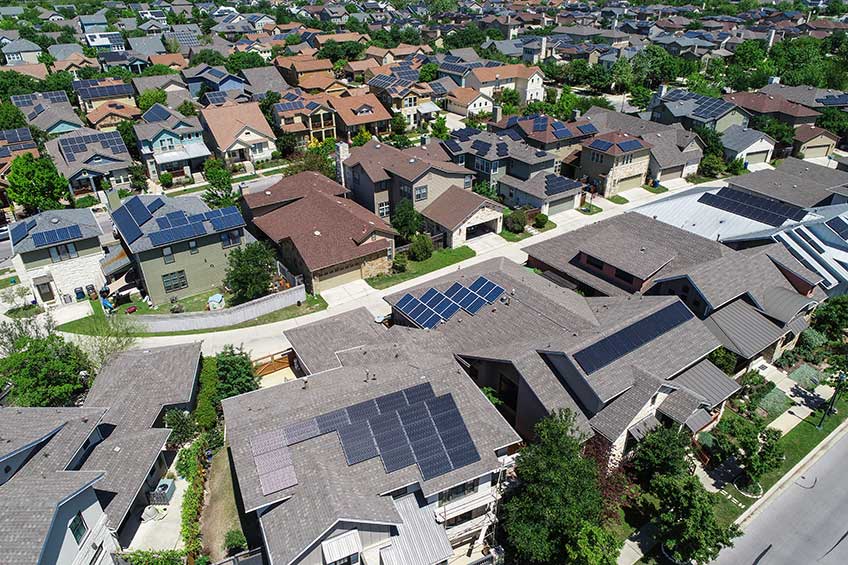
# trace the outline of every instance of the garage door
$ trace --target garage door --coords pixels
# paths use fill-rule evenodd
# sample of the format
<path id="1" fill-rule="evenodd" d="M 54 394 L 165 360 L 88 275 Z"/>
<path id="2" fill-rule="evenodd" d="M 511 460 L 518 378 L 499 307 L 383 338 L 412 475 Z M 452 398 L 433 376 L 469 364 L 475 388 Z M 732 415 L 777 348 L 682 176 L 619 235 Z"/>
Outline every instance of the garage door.
<path id="1" fill-rule="evenodd" d="M 360 267 L 357 265 L 346 270 L 322 275 L 319 278 L 319 285 L 320 291 L 324 291 L 344 284 L 356 281 L 361 279 L 361 274 Z"/>
<path id="2" fill-rule="evenodd" d="M 638 174 L 633 176 L 624 178 L 619 181 L 618 185 L 614 189 L 615 193 L 631 189 L 641 187 L 643 183 L 643 175 Z"/>
<path id="3" fill-rule="evenodd" d="M 754 163 L 766 163 L 769 152 L 767 151 L 760 151 L 758 152 L 747 153 L 745 161 L 749 163 L 749 164 Z"/>
<path id="4" fill-rule="evenodd" d="M 813 146 L 808 146 L 804 152 L 804 158 L 822 157 L 826 157 L 829 153 L 829 151 L 832 146 L 830 145 L 817 145 Z"/>
<path id="5" fill-rule="evenodd" d="M 663 170 L 660 176 L 660 180 L 668 180 L 680 178 L 683 176 L 684 165 L 679 165 L 681 166 L 671 167 Z"/>
<path id="6" fill-rule="evenodd" d="M 572 210 L 574 207 L 574 196 L 568 198 L 557 201 L 553 201 L 549 204 L 549 208 L 548 215 L 552 215 L 569 210 Z"/>

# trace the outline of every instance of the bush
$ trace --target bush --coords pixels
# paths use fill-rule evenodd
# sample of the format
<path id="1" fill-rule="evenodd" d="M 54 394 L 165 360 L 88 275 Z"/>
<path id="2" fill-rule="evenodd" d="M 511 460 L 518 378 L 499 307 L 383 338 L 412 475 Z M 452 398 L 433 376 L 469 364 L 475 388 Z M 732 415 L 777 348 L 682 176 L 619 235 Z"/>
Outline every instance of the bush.
<path id="1" fill-rule="evenodd" d="M 726 170 L 729 174 L 734 175 L 738 175 L 742 174 L 745 169 L 744 161 L 740 159 L 735 159 L 727 163 Z"/>
<path id="2" fill-rule="evenodd" d="M 807 330 L 803 331 L 799 337 L 798 346 L 810 350 L 814 350 L 825 346 L 828 342 L 827 336 L 820 332 L 812 328 L 808 328 Z"/>
<path id="3" fill-rule="evenodd" d="M 243 532 L 239 529 L 231 529 L 225 534 L 224 549 L 231 555 L 247 549 L 247 541 Z"/>
<path id="4" fill-rule="evenodd" d="M 767 380 L 758 371 L 749 371 L 739 378 L 739 383 L 742 388 L 742 394 L 748 396 L 751 404 L 756 405 L 770 392 L 776 387 L 775 383 Z"/>
<path id="5" fill-rule="evenodd" d="M 210 557 L 205 555 L 203 555 L 194 560 L 195 565 L 212 565 L 212 562 Z"/>
<path id="6" fill-rule="evenodd" d="M 118 197 L 122 199 L 127 198 L 133 195 L 133 194 L 132 190 L 122 188 L 118 190 Z"/>
<path id="7" fill-rule="evenodd" d="M 431 257 L 433 252 L 433 244 L 431 238 L 426 234 L 416 234 L 412 239 L 409 255 L 412 260 L 417 261 L 422 261 Z"/>
<path id="8" fill-rule="evenodd" d="M 535 216 L 533 223 L 534 227 L 538 229 L 543 229 L 547 225 L 548 219 L 548 215 L 540 213 Z"/>
<path id="9" fill-rule="evenodd" d="M 778 359 L 774 361 L 774 364 L 781 369 L 785 369 L 794 365 L 798 360 L 798 354 L 793 350 L 788 350 L 783 353 Z"/>
<path id="10" fill-rule="evenodd" d="M 527 223 L 527 219 L 525 211 L 520 209 L 512 212 L 504 218 L 504 224 L 507 230 L 513 233 L 522 233 Z"/>
<path id="11" fill-rule="evenodd" d="M 74 201 L 74 207 L 79 209 L 93 207 L 101 202 L 94 196 L 89 194 L 82 197 L 78 198 Z"/>
<path id="12" fill-rule="evenodd" d="M 159 180 L 163 187 L 168 188 L 173 186 L 173 177 L 171 173 L 167 172 L 162 172 L 159 176 Z"/>
<path id="13" fill-rule="evenodd" d="M 217 359 L 214 357 L 204 357 L 202 361 L 202 367 L 199 379 L 200 383 L 200 388 L 194 413 L 196 424 L 202 430 L 209 430 L 214 428 L 217 424 L 218 419 L 217 406 L 217 387 L 218 383 L 217 366 Z"/>
<path id="14" fill-rule="evenodd" d="M 404 254 L 398 254 L 394 258 L 392 267 L 394 272 L 399 273 L 406 272 L 407 268 L 407 256 Z"/>
<path id="15" fill-rule="evenodd" d="M 721 158 L 715 155 L 705 155 L 700 164 L 698 171 L 701 175 L 714 178 L 719 176 L 724 170 L 724 164 Z"/>
<path id="16" fill-rule="evenodd" d="M 726 374 L 730 376 L 734 374 L 737 361 L 737 355 L 723 347 L 719 347 L 708 355 L 708 359 Z"/>
<path id="17" fill-rule="evenodd" d="M 170 428 L 172 432 L 167 442 L 173 446 L 182 446 L 193 438 L 196 433 L 196 427 L 195 422 L 190 414 L 182 410 L 176 409 L 171 409 L 165 415 L 165 427 Z"/>
<path id="18" fill-rule="evenodd" d="M 272 150 L 271 158 L 272 160 L 276 160 L 281 159 L 282 155 L 280 151 L 276 150 L 274 150 L 273 152 Z"/>

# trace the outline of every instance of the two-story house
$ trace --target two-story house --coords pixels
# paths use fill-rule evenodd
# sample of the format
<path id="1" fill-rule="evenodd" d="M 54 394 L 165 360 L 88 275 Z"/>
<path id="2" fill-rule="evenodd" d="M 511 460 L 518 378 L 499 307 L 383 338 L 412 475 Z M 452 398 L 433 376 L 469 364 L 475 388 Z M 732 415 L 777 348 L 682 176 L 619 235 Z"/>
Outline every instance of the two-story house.
<path id="1" fill-rule="evenodd" d="M 293 86 L 298 86 L 302 80 L 314 77 L 329 79 L 333 79 L 333 63 L 328 59 L 317 59 L 310 55 L 296 55 L 292 56 L 279 56 L 274 61 L 274 65 L 279 69 L 287 83 Z"/>
<path id="2" fill-rule="evenodd" d="M 586 178 L 587 184 L 604 197 L 612 196 L 622 191 L 640 187 L 646 182 L 650 160 L 650 144 L 642 140 L 619 131 L 614 131 L 597 135 L 583 142 L 578 171 L 578 178 Z"/>
<path id="3" fill-rule="evenodd" d="M 20 109 L 27 119 L 27 123 L 49 134 L 55 135 L 69 132 L 84 126 L 70 102 L 67 93 L 63 90 L 29 94 L 16 95 L 10 96 L 10 102 Z"/>
<path id="4" fill-rule="evenodd" d="M 274 107 L 274 116 L 276 124 L 283 132 L 293 134 L 297 137 L 297 145 L 302 148 L 313 138 L 320 142 L 336 136 L 336 112 L 330 107 L 325 98 L 308 95 L 297 89 L 285 93 Z"/>
<path id="5" fill-rule="evenodd" d="M 745 110 L 752 116 L 766 116 L 795 127 L 803 125 L 814 125 L 816 120 L 821 114 L 817 111 L 800 104 L 791 101 L 778 94 L 768 94 L 764 92 L 736 92 L 723 95 L 723 99 Z"/>
<path id="6" fill-rule="evenodd" d="M 79 107 L 86 112 L 90 112 L 102 104 L 111 101 L 133 106 L 135 105 L 135 92 L 133 86 L 115 78 L 105 78 L 101 79 L 88 79 L 76 80 L 72 82 L 72 87 L 78 98 Z"/>
<path id="7" fill-rule="evenodd" d="M 545 89 L 543 84 L 544 74 L 539 68 L 534 66 L 528 67 L 522 64 L 512 64 L 499 66 L 485 66 L 474 68 L 466 75 L 464 86 L 477 90 L 495 100 L 500 92 L 507 89 L 513 89 L 518 93 L 520 103 L 525 104 L 535 101 L 543 101 L 545 94 Z"/>
<path id="8" fill-rule="evenodd" d="M 86 33 L 85 38 L 87 45 L 93 48 L 100 52 L 122 52 L 126 50 L 125 40 L 122 34 L 118 32 L 104 32 Z"/>
<path id="9" fill-rule="evenodd" d="M 651 114 L 651 120 L 664 124 L 681 123 L 687 130 L 696 127 L 704 127 L 722 133 L 733 125 L 747 126 L 750 114 L 732 102 L 695 93 L 680 89 L 667 90 L 667 86 L 661 85 L 648 107 Z"/>
<path id="10" fill-rule="evenodd" d="M 403 115 L 410 129 L 417 127 L 422 123 L 428 122 L 439 113 L 440 108 L 431 101 L 432 90 L 425 84 L 399 78 L 393 75 L 380 74 L 373 77 L 367 83 L 370 89 L 390 112 Z"/>
<path id="11" fill-rule="evenodd" d="M 142 123 L 138 123 L 133 126 L 137 137 L 142 160 L 147 168 L 148 176 L 153 179 L 158 179 L 161 173 L 167 172 L 174 177 L 187 177 L 191 179 L 196 175 L 202 173 L 203 163 L 211 154 L 204 142 L 203 131 L 199 118 L 195 116 L 185 116 L 175 110 L 171 110 L 159 104 L 155 105 L 142 115 Z"/>
<path id="12" fill-rule="evenodd" d="M 90 191 L 99 191 L 104 180 L 108 180 L 111 187 L 120 188 L 128 186 L 130 179 L 129 168 L 132 164 L 132 159 L 119 131 L 101 132 L 88 128 L 81 128 L 48 141 L 45 145 L 47 152 L 53 160 L 58 170 L 69 182 L 70 189 L 73 194 Z"/>
<path id="13" fill-rule="evenodd" d="M 391 115 L 384 106 L 374 94 L 368 94 L 343 97 L 327 97 L 327 103 L 336 113 L 336 120 L 337 138 L 350 141 L 362 128 L 375 135 L 387 134 L 390 130 Z"/>
<path id="14" fill-rule="evenodd" d="M 90 209 L 47 210 L 11 225 L 10 234 L 13 256 L 12 262 L 21 285 L 29 286 L 38 304 L 51 305 L 75 301 L 76 290 L 91 285 L 99 289 L 105 281 L 100 269 L 100 263 L 103 253 L 99 238 L 103 233 Z"/>
<path id="15" fill-rule="evenodd" d="M 241 104 L 228 102 L 220 106 L 209 106 L 200 111 L 200 122 L 204 129 L 204 136 L 208 147 L 212 149 L 217 156 L 229 164 L 248 162 L 254 164 L 258 162 L 270 160 L 275 147 L 275 136 L 257 102 Z"/>
<path id="16" fill-rule="evenodd" d="M 29 153 L 35 157 L 39 156 L 38 144 L 34 141 L 30 128 L 16 128 L 18 129 L 0 130 L 0 201 L 5 206 L 10 206 L 5 190 L 8 185 L 6 178 L 12 163 L 18 156 Z"/>
<path id="17" fill-rule="evenodd" d="M 42 52 L 41 48 L 36 44 L 26 39 L 18 39 L 2 46 L 2 52 L 8 66 L 13 66 L 25 64 L 35 64 L 39 63 L 39 57 Z"/>
<path id="18" fill-rule="evenodd" d="M 244 91 L 246 84 L 246 80 L 239 76 L 228 73 L 224 67 L 214 67 L 204 64 L 188 68 L 182 70 L 182 75 L 184 80 L 193 96 L 199 97 L 202 92 L 217 91 L 227 91 L 231 90 Z"/>
<path id="19" fill-rule="evenodd" d="M 111 211 L 111 215 L 124 249 L 147 295 L 154 304 L 164 304 L 173 297 L 184 297 L 219 288 L 226 270 L 228 253 L 255 239 L 245 231 L 245 221 L 236 207 L 213 211 L 198 197 L 171 198 L 164 196 L 132 196 Z"/>

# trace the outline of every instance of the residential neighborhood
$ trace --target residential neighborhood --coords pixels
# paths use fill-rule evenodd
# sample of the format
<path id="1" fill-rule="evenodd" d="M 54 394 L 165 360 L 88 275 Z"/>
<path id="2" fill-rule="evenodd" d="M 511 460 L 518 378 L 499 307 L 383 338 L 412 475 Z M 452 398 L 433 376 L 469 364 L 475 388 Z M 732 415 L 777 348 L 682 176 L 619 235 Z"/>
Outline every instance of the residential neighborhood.
<path id="1" fill-rule="evenodd" d="M 841 477 L 848 455 L 848 57 L 848 7 L 842 0 L 649 4 L 629 1 L 395 1 L 159 0 L 143 3 L 99 0 L 53 5 L 38 0 L 0 5 L 0 538 L 8 565 L 565 565 L 845 563 Z"/>

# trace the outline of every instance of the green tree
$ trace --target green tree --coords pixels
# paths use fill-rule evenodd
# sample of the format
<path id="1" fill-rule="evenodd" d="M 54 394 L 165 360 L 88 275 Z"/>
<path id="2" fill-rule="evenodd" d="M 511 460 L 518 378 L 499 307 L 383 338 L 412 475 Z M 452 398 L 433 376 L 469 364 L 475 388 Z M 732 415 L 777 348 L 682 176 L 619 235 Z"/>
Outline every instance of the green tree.
<path id="1" fill-rule="evenodd" d="M 767 56 L 763 42 L 756 40 L 746 40 L 737 46 L 734 52 L 733 59 L 734 64 L 739 65 L 742 69 L 751 70 L 756 68 L 765 63 Z"/>
<path id="2" fill-rule="evenodd" d="M 704 155 L 712 155 L 721 159 L 723 158 L 724 150 L 723 144 L 721 138 L 721 134 L 712 129 L 701 126 L 698 126 L 691 129 L 698 136 L 704 144 Z"/>
<path id="3" fill-rule="evenodd" d="M 231 345 L 227 345 L 216 357 L 218 376 L 217 388 L 218 398 L 220 400 L 255 390 L 259 387 L 259 379 L 256 374 L 253 364 L 248 353 L 241 348 L 236 348 Z"/>
<path id="4" fill-rule="evenodd" d="M 231 250 L 228 256 L 228 264 L 225 276 L 225 285 L 233 291 L 233 301 L 237 304 L 247 302 L 263 296 L 267 295 L 270 289 L 275 261 L 274 251 L 263 242 L 256 241 L 241 247 L 236 247 Z"/>
<path id="5" fill-rule="evenodd" d="M 351 41 L 345 42 L 337 42 L 330 40 L 321 48 L 317 54 L 319 58 L 329 59 L 334 63 L 342 60 L 347 61 L 352 61 L 357 60 L 367 47 L 363 43 Z"/>
<path id="6" fill-rule="evenodd" d="M 355 147 L 363 146 L 371 140 L 372 134 L 365 129 L 364 127 L 360 127 L 357 133 L 353 137 L 351 141 L 352 146 Z"/>
<path id="7" fill-rule="evenodd" d="M 6 191 L 9 199 L 31 211 L 63 208 L 61 200 L 69 197 L 68 181 L 58 172 L 54 163 L 49 157 L 34 157 L 30 154 L 26 153 L 15 158 L 12 162 L 7 178 L 8 187 Z"/>
<path id="8" fill-rule="evenodd" d="M 165 427 L 171 429 L 171 434 L 168 440 L 169 445 L 180 447 L 193 439 L 197 432 L 195 422 L 191 415 L 183 410 L 175 409 L 171 409 L 166 412 L 165 417 Z"/>
<path id="9" fill-rule="evenodd" d="M 576 544 L 565 548 L 568 564 L 573 565 L 616 565 L 621 545 L 612 534 L 596 524 L 584 522 L 579 531 L 576 538 Z"/>
<path id="10" fill-rule="evenodd" d="M 288 132 L 283 132 L 278 136 L 275 144 L 282 157 L 287 157 L 293 154 L 298 148 L 298 138 L 294 133 Z"/>
<path id="11" fill-rule="evenodd" d="M 393 134 L 398 135 L 402 135 L 405 133 L 408 126 L 408 123 L 404 114 L 400 113 L 396 113 L 393 117 L 391 121 L 391 130 Z"/>
<path id="12" fill-rule="evenodd" d="M 732 352 L 722 346 L 720 346 L 708 355 L 708 360 L 710 361 L 720 369 L 727 375 L 734 375 L 738 357 Z"/>
<path id="13" fill-rule="evenodd" d="M 612 73 L 603 66 L 603 65 L 595 64 L 590 67 L 587 84 L 595 91 L 600 92 L 605 92 L 609 91 L 613 81 Z"/>
<path id="14" fill-rule="evenodd" d="M 490 199 L 496 200 L 498 195 L 497 190 L 496 184 L 489 182 L 483 181 L 474 183 L 472 188 L 473 192 Z"/>
<path id="15" fill-rule="evenodd" d="M 0 361 L 0 373 L 6 381 L 13 383 L 10 396 L 16 406 L 69 406 L 77 395 L 84 391 L 85 385 L 80 373 L 90 369 L 89 361 L 79 347 L 72 343 L 67 342 L 57 334 L 52 334 L 42 338 L 25 336 L 18 339 L 14 345 L 15 351 Z"/>
<path id="16" fill-rule="evenodd" d="M 232 74 L 236 74 L 245 69 L 268 66 L 266 62 L 261 55 L 255 52 L 235 52 L 228 57 L 225 64 L 224 63 L 226 70 Z"/>
<path id="17" fill-rule="evenodd" d="M 0 103 L 0 130 L 17 129 L 27 127 L 27 123 L 26 118 L 19 108 L 10 103 L 2 102 L 4 103 Z"/>
<path id="18" fill-rule="evenodd" d="M 848 295 L 841 295 L 829 299 L 816 309 L 813 314 L 812 327 L 816 330 L 826 335 L 829 340 L 834 341 L 841 341 L 848 326 Z"/>
<path id="19" fill-rule="evenodd" d="M 217 51 L 210 49 L 202 49 L 191 58 L 190 64 L 194 66 L 202 64 L 206 64 L 212 66 L 224 66 L 227 62 L 227 58 Z"/>
<path id="20" fill-rule="evenodd" d="M 503 527 L 515 561 L 522 563 L 559 563 L 568 562 L 561 553 L 578 546 L 579 535 L 585 525 L 600 526 L 603 502 L 598 483 L 598 471 L 595 462 L 581 455 L 581 435 L 575 423 L 574 415 L 566 409 L 541 420 L 535 426 L 536 440 L 520 452 L 515 467 L 518 483 L 513 494 L 503 505 Z"/>
<path id="21" fill-rule="evenodd" d="M 209 185 L 201 198 L 212 208 L 222 208 L 236 205 L 238 198 L 237 192 L 233 189 L 231 175 L 225 164 L 220 159 L 207 159 L 204 163 L 204 175 Z"/>
<path id="22" fill-rule="evenodd" d="M 526 212 L 522 209 L 512 210 L 510 214 L 505 216 L 504 221 L 504 227 L 509 231 L 515 233 L 520 233 L 524 232 L 527 221 L 527 217 Z"/>
<path id="23" fill-rule="evenodd" d="M 414 235 L 412 238 L 409 254 L 410 258 L 415 261 L 423 261 L 430 258 L 433 252 L 433 244 L 431 238 L 426 234 L 420 233 Z"/>
<path id="24" fill-rule="evenodd" d="M 706 154 L 702 159 L 699 165 L 698 172 L 703 176 L 715 178 L 722 174 L 725 166 L 722 158 L 714 154 Z"/>
<path id="25" fill-rule="evenodd" d="M 680 76 L 681 62 L 675 57 L 658 45 L 649 45 L 633 57 L 632 63 L 635 83 L 644 84 L 651 88 L 655 88 L 660 84 L 670 82 Z"/>
<path id="26" fill-rule="evenodd" d="M 167 93 L 163 90 L 159 89 L 155 90 L 151 89 L 143 92 L 139 95 L 137 101 L 139 110 L 143 113 L 150 109 L 154 104 L 166 104 L 167 100 Z"/>
<path id="27" fill-rule="evenodd" d="M 602 96 L 583 96 L 578 97 L 574 107 L 584 114 L 592 107 L 597 107 L 611 110 L 615 109 L 610 101 Z"/>
<path id="28" fill-rule="evenodd" d="M 706 491 L 697 477 L 686 474 L 660 475 L 653 480 L 652 490 L 659 496 L 659 509 L 654 521 L 657 526 L 657 539 L 662 543 L 665 550 L 677 562 L 686 562 L 707 563 L 717 558 L 721 549 L 732 546 L 732 539 L 742 533 L 736 524 L 726 527 L 719 525 L 714 512 L 714 496 Z"/>
<path id="29" fill-rule="evenodd" d="M 615 86 L 615 90 L 621 92 L 631 89 L 634 78 L 633 70 L 629 61 L 625 57 L 621 57 L 613 64 L 610 70 L 610 77 Z"/>
<path id="30" fill-rule="evenodd" d="M 130 179 L 130 188 L 141 193 L 147 189 L 147 175 L 145 167 L 140 164 L 134 164 L 129 167 Z"/>
<path id="31" fill-rule="evenodd" d="M 162 64 L 155 64 L 149 66 L 143 70 L 141 74 L 143 77 L 160 76 L 175 74 L 177 74 L 177 71 L 166 65 Z"/>
<path id="32" fill-rule="evenodd" d="M 690 440 L 688 436 L 674 429 L 666 427 L 661 427 L 651 432 L 637 445 L 633 455 L 632 465 L 643 484 L 647 484 L 653 476 L 662 474 L 669 475 L 681 474 L 687 472 L 689 467 L 689 452 Z"/>
<path id="33" fill-rule="evenodd" d="M 116 128 L 119 133 L 131 156 L 136 160 L 140 159 L 140 153 L 137 135 L 134 129 L 134 122 L 130 120 L 123 120 L 117 124 Z"/>
<path id="34" fill-rule="evenodd" d="M 816 125 L 825 129 L 841 137 L 848 137 L 848 114 L 839 108 L 826 108 L 820 111 L 822 115 L 817 118 Z"/>
<path id="35" fill-rule="evenodd" d="M 431 133 L 434 137 L 439 139 L 446 140 L 450 138 L 450 131 L 446 124 L 446 120 L 445 116 L 439 115 L 434 121 L 431 127 Z"/>
<path id="36" fill-rule="evenodd" d="M 185 100 L 177 107 L 177 111 L 183 115 L 188 117 L 197 115 L 197 108 L 194 103 L 190 100 Z"/>
<path id="37" fill-rule="evenodd" d="M 420 67 L 419 72 L 419 82 L 430 82 L 436 80 L 438 77 L 438 64 L 434 63 L 426 63 Z"/>
<path id="38" fill-rule="evenodd" d="M 410 199 L 404 198 L 395 208 L 394 213 L 391 218 L 391 225 L 401 236 L 405 240 L 410 241 L 412 238 L 421 228 L 423 221 L 419 212 L 414 209 L 414 205 Z"/>
<path id="39" fill-rule="evenodd" d="M 650 102 L 653 95 L 653 92 L 648 88 L 638 84 L 633 84 L 630 89 L 630 104 L 638 108 L 643 109 L 647 108 L 647 107 Z"/>
<path id="40" fill-rule="evenodd" d="M 273 128 L 277 128 L 277 123 L 276 123 L 274 106 L 281 101 L 281 96 L 279 92 L 273 91 L 267 91 L 259 104 L 260 109 L 269 125 Z"/>
<path id="41" fill-rule="evenodd" d="M 788 145 L 793 144 L 795 132 L 793 126 L 769 116 L 759 115 L 752 118 L 750 126 L 755 129 L 759 130 L 773 138 L 776 142 Z"/>

